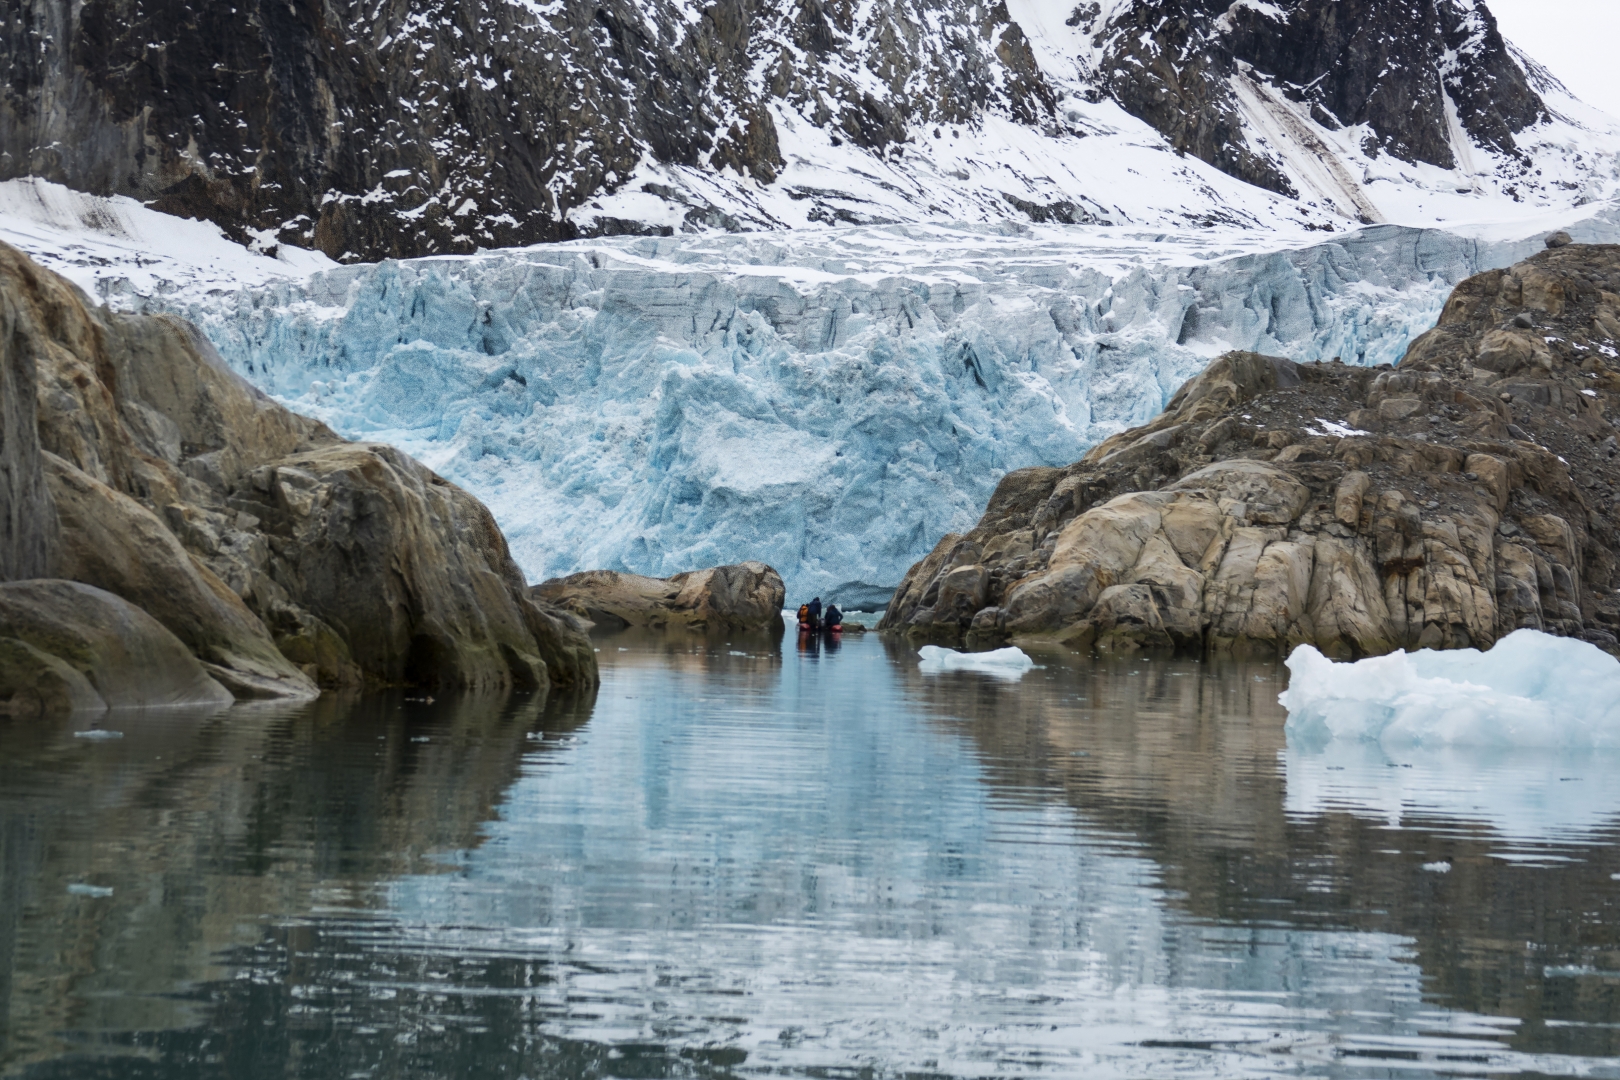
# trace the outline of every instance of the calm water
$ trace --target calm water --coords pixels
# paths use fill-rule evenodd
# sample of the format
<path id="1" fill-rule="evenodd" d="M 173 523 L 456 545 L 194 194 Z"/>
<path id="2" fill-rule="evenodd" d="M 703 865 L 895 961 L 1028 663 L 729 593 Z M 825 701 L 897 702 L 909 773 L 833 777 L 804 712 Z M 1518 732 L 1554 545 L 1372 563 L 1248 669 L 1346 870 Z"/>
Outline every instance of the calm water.
<path id="1" fill-rule="evenodd" d="M 832 652 L 654 638 L 602 639 L 603 685 L 592 699 L 328 700 L 307 707 L 109 720 L 122 739 L 75 738 L 75 724 L 0 723 L 0 1072 L 7 1076 L 201 1078 L 1244 1076 L 1620 1075 L 1620 764 L 1593 759 L 1455 755 L 1397 761 L 1357 748 L 1308 751 L 1284 743 L 1280 667 L 1158 662 L 1103 664 L 1056 656 L 1015 684 L 967 673 L 922 676 L 910 651 L 868 635 Z"/>

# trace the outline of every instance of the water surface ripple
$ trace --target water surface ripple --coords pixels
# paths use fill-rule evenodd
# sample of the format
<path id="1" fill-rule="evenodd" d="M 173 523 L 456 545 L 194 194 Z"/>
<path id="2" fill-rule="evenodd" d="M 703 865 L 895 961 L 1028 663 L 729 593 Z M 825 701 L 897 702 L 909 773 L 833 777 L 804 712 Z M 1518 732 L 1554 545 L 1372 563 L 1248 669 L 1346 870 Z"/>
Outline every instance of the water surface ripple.
<path id="1" fill-rule="evenodd" d="M 322 700 L 311 705 L 107 718 L 123 738 L 75 738 L 80 723 L 0 722 L 0 1073 L 22 1077 L 323 1078 L 1442 1076 L 1533 1075 L 1620 1077 L 1620 807 L 1613 762 L 1501 755 L 1394 761 L 1375 749 L 1285 746 L 1281 666 L 1051 657 L 1017 683 L 966 672 L 922 675 L 912 649 L 868 635 L 835 649 L 631 635 L 600 639 L 603 685 L 593 697 Z"/>

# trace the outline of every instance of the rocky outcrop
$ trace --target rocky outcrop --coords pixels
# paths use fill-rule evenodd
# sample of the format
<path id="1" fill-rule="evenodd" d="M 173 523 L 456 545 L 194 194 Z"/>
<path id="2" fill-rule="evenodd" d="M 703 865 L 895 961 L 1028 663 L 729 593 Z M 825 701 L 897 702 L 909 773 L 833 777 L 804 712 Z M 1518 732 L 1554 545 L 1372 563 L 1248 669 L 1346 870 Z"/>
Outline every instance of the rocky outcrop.
<path id="1" fill-rule="evenodd" d="M 70 581 L 39 579 L 0 584 L 0 714 L 27 715 L 105 711 L 109 708 L 226 705 L 234 699 L 231 692 L 211 678 L 184 643 L 140 608 L 100 589 Z"/>
<path id="2" fill-rule="evenodd" d="M 636 627 L 657 629 L 676 628 L 719 631 L 781 632 L 785 587 L 779 573 L 761 562 L 749 562 L 677 574 L 666 580 L 607 570 L 589 571 L 546 581 L 534 587 L 534 596 L 591 621 L 600 629 L 612 630 Z"/>
<path id="3" fill-rule="evenodd" d="M 1305 641 L 1341 658 L 1415 647 L 1487 647 L 1506 632 L 1528 626 L 1616 648 L 1620 609 L 1615 597 L 1620 450 L 1609 410 L 1620 391 L 1620 247 L 1567 245 L 1463 282 L 1452 294 L 1436 328 L 1415 340 L 1399 366 L 1367 369 L 1231 353 L 1182 387 L 1154 422 L 1110 438 L 1067 469 L 1025 469 L 1006 476 L 974 530 L 946 536 L 904 579 L 879 628 L 971 644 L 1045 640 L 1101 650 L 1170 649 L 1247 654 L 1284 652 Z"/>
<path id="4" fill-rule="evenodd" d="M 0 296 L 13 314 L 13 331 L 0 345 L 7 360 L 30 357 L 38 383 L 37 427 L 44 477 L 63 527 L 51 557 L 56 573 L 107 590 L 144 609 L 190 648 L 216 679 L 240 696 L 310 696 L 318 687 L 369 683 L 485 687 L 595 683 L 595 662 L 588 643 L 566 617 L 534 603 L 490 513 L 471 496 L 389 446 L 351 443 L 277 405 L 230 371 L 193 327 L 173 318 L 121 316 L 90 308 L 70 285 L 0 244 Z"/>

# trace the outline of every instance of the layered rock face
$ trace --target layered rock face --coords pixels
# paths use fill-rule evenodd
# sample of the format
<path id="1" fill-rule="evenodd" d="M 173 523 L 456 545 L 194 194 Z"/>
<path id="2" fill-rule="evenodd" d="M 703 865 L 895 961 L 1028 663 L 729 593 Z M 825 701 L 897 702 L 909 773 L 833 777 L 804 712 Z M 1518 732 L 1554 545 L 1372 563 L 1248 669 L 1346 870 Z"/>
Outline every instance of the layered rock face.
<path id="1" fill-rule="evenodd" d="M 1414 647 L 1486 647 L 1513 628 L 1532 627 L 1616 648 L 1616 484 L 1620 484 L 1620 451 L 1609 411 L 1620 391 L 1620 247 L 1565 245 L 1458 285 L 1435 329 L 1415 340 L 1399 366 L 1361 369 L 1334 362 L 1302 365 L 1249 353 L 1228 353 L 1180 389 L 1155 421 L 1107 440 L 1067 469 L 1022 469 L 1005 477 L 976 528 L 947 536 L 907 574 L 879 628 L 974 644 L 1045 640 L 1104 650 L 1154 648 L 1263 655 L 1308 642 L 1340 658 Z"/>
<path id="2" fill-rule="evenodd" d="M 88 308 L 73 287 L 0 244 L 0 295 L 11 322 L 0 348 L 6 363 L 32 366 L 38 384 L 37 435 L 42 461 L 34 480 L 47 488 L 61 527 L 46 555 L 51 573 L 108 591 L 141 608 L 185 644 L 214 678 L 239 696 L 312 696 L 319 685 L 406 684 L 455 687 L 529 687 L 595 681 L 595 665 L 587 641 L 562 618 L 535 605 L 490 513 L 472 497 L 391 447 L 345 442 L 320 424 L 289 413 L 232 373 L 193 327 L 173 318 L 114 315 Z M 23 442 L 36 428 L 6 428 L 6 438 Z"/>
<path id="3" fill-rule="evenodd" d="M 536 598 L 587 619 L 605 631 L 630 627 L 781 633 L 783 625 L 781 615 L 786 596 L 783 580 L 773 568 L 756 561 L 677 574 L 664 579 L 606 570 L 589 571 L 543 582 L 531 590 Z"/>
<path id="4" fill-rule="evenodd" d="M 1012 152 L 1024 173 L 1066 173 L 1065 161 L 1094 158 L 1072 141 L 1116 134 L 1117 112 L 1087 107 L 1111 98 L 1182 150 L 1248 182 L 1293 195 L 1279 137 L 1332 170 L 1339 162 L 1317 133 L 1365 125 L 1365 152 L 1453 167 L 1452 112 L 1474 146 L 1512 160 L 1517 134 L 1549 113 L 1482 6 L 1469 0 L 1310 0 L 1230 5 L 1222 0 L 1083 1 L 1063 15 L 1039 5 L 942 0 L 801 0 L 787 5 L 751 0 L 612 0 L 559 4 L 339 0 L 319 5 L 247 0 L 233 7 L 173 0 L 19 0 L 0 23 L 0 179 L 32 174 L 99 194 L 129 194 L 165 211 L 217 221 L 236 239 L 316 247 L 335 257 L 374 259 L 523 244 L 589 234 L 895 220 L 885 192 L 902 191 L 906 219 L 959 217 L 1075 222 L 1128 220 L 1115 193 L 996 175 L 995 146 Z M 1356 178 L 1340 167 L 1345 214 L 1359 214 Z M 1011 131 L 978 149 L 962 129 Z M 1515 183 L 1541 185 L 1529 167 Z"/>

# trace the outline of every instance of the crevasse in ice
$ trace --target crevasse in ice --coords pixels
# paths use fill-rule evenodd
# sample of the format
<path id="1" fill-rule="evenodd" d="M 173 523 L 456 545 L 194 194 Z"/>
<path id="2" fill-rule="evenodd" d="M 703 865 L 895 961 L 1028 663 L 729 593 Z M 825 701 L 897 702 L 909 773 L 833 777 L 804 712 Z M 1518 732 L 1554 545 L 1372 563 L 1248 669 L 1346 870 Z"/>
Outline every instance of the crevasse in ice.
<path id="1" fill-rule="evenodd" d="M 626 239 L 342 268 L 243 290 L 149 301 L 197 319 L 233 366 L 293 408 L 322 418 L 347 437 L 387 440 L 415 454 L 490 504 L 531 581 L 591 567 L 659 575 L 751 558 L 777 566 L 795 598 L 856 580 L 890 586 L 946 532 L 971 528 L 1004 472 L 1029 465 L 1067 465 L 1100 437 L 1151 417 L 1181 382 L 1224 348 L 1252 348 L 1305 360 L 1390 363 L 1435 319 L 1450 288 L 1465 275 L 1531 254 L 1541 235 L 1511 241 L 1384 225 L 1287 251 L 1276 236 L 1205 230 L 1165 235 L 1092 227 L 887 226 L 781 234 Z M 1615 225 L 1602 216 L 1570 228 L 1582 240 L 1612 238 Z"/>

